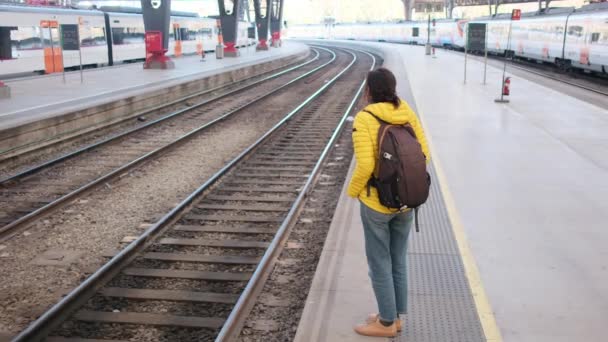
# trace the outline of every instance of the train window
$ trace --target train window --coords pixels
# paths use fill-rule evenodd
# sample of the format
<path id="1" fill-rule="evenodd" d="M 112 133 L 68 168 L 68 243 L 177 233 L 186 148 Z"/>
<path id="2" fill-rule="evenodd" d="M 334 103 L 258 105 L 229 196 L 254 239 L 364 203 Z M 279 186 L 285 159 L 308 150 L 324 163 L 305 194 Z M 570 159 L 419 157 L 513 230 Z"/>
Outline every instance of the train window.
<path id="1" fill-rule="evenodd" d="M 124 44 L 131 44 L 144 43 L 145 37 L 145 31 L 143 27 L 129 27 L 125 29 L 126 31 L 124 39 Z"/>
<path id="2" fill-rule="evenodd" d="M 583 28 L 584 27 L 580 26 L 573 25 L 568 28 L 568 35 L 576 36 L 577 37 L 581 37 L 583 34 Z"/>
<path id="3" fill-rule="evenodd" d="M 596 32 L 591 34 L 591 42 L 593 43 L 598 42 L 600 37 L 600 33 Z"/>
<path id="4" fill-rule="evenodd" d="M 203 36 L 203 37 L 206 36 L 209 38 L 212 38 L 213 33 L 213 29 L 209 28 L 203 28 L 199 30 L 199 34 Z"/>
<path id="5" fill-rule="evenodd" d="M 15 45 L 11 39 L 11 30 L 16 29 L 12 27 L 0 27 L 0 60 L 12 59 L 12 53 L 14 45 Z"/>
<path id="6" fill-rule="evenodd" d="M 193 29 L 188 29 L 187 32 L 188 39 L 187 40 L 193 41 L 197 40 L 197 31 Z"/>
<path id="7" fill-rule="evenodd" d="M 608 29 L 604 29 L 600 34 L 599 40 L 599 44 L 606 45 L 608 45 Z"/>
<path id="8" fill-rule="evenodd" d="M 85 47 L 92 46 L 103 46 L 106 44 L 105 29 L 104 27 L 95 27 L 83 26 L 80 30 L 81 46 Z"/>
<path id="9" fill-rule="evenodd" d="M 413 27 L 412 32 L 412 36 L 414 37 L 418 37 L 419 35 L 419 28 L 417 27 Z"/>
<path id="10" fill-rule="evenodd" d="M 179 29 L 180 33 L 180 36 L 182 41 L 192 41 L 196 40 L 196 31 L 192 31 L 187 28 L 181 28 Z"/>
<path id="11" fill-rule="evenodd" d="M 38 27 L 19 27 L 15 30 L 11 30 L 11 40 L 15 50 L 17 51 L 26 50 L 31 50 L 42 49 L 43 45 L 41 29 Z M 49 43 L 47 38 L 45 42 Z"/>
<path id="12" fill-rule="evenodd" d="M 113 45 L 120 45 L 125 44 L 124 40 L 125 36 L 125 29 L 123 28 L 119 28 L 113 27 L 112 30 L 112 39 Z"/>

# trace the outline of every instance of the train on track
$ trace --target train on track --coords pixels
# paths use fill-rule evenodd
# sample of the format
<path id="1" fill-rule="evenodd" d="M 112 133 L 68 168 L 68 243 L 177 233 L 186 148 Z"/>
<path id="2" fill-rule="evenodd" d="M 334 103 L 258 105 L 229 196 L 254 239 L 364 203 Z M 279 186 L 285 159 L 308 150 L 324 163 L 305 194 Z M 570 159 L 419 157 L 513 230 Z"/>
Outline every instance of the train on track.
<path id="1" fill-rule="evenodd" d="M 145 59 L 144 27 L 143 18 L 140 13 L 124 11 L 120 8 L 109 7 L 98 10 L 83 10 L 19 6 L 0 6 L 0 77 L 33 73 L 49 73 L 55 71 L 60 63 L 66 68 L 74 68 L 80 66 L 79 51 L 65 51 L 56 53 L 59 48 L 60 35 L 58 25 L 69 24 L 80 24 L 79 31 L 83 65 L 89 67 L 139 61 Z M 218 42 L 218 31 L 216 19 L 198 17 L 196 14 L 174 12 L 171 17 L 172 32 L 169 37 L 169 55 L 194 54 L 214 50 Z M 237 46 L 244 46 L 248 44 L 247 29 L 251 24 L 245 22 L 238 22 Z"/>
<path id="2" fill-rule="evenodd" d="M 578 9 L 570 8 L 551 8 L 541 12 L 524 13 L 519 21 L 513 21 L 511 41 L 508 41 L 510 14 L 500 14 L 495 16 L 470 20 L 437 20 L 434 25 L 422 22 L 313 25 L 290 27 L 289 36 L 293 38 L 312 38 L 381 41 L 414 44 L 426 44 L 428 40 L 432 45 L 455 49 L 464 50 L 466 42 L 466 33 L 469 23 L 485 23 L 487 27 L 487 47 L 489 53 L 550 63 L 565 69 L 574 68 L 608 75 L 608 3 L 586 5 Z"/>

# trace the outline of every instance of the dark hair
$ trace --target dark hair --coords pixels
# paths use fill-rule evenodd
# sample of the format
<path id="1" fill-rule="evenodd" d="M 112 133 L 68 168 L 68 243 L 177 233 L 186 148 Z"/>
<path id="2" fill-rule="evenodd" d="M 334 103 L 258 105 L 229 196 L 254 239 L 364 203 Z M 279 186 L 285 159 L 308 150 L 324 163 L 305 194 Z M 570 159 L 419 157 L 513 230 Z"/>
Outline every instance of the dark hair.
<path id="1" fill-rule="evenodd" d="M 399 98 L 396 94 L 396 79 L 392 72 L 385 68 L 380 68 L 369 72 L 367 78 L 367 86 L 371 99 L 372 103 L 388 102 L 393 104 L 395 108 L 399 108 L 400 102 Z"/>

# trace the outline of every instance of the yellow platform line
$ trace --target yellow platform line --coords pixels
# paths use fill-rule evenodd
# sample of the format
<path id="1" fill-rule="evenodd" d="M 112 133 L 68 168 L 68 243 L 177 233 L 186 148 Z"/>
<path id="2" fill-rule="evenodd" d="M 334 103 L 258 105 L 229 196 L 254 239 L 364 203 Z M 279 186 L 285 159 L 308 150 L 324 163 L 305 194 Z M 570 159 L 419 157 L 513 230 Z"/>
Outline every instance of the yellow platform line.
<path id="1" fill-rule="evenodd" d="M 487 295 L 484 288 L 477 265 L 467 240 L 463 225 L 455 205 L 453 197 L 447 185 L 447 180 L 436 151 L 431 134 L 425 129 L 425 133 L 431 153 L 431 161 L 434 165 L 440 188 L 448 213 L 449 218 L 461 258 L 464 266 L 466 277 L 468 281 L 486 341 L 497 342 L 502 342 L 503 340 Z M 424 128 L 428 128 L 424 121 L 422 111 L 418 108 L 418 116 Z"/>

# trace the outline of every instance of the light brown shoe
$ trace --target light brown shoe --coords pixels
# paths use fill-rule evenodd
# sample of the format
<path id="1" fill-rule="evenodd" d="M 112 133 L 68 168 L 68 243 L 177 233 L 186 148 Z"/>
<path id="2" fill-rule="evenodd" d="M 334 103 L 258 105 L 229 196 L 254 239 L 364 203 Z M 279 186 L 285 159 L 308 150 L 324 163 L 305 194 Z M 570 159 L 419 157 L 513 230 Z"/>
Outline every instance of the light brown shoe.
<path id="1" fill-rule="evenodd" d="M 366 323 L 370 323 L 375 321 L 379 319 L 379 314 L 377 313 L 371 313 L 373 314 L 369 314 L 366 320 Z M 402 323 L 401 319 L 398 318 L 395 320 L 397 332 L 401 332 L 402 330 Z"/>
<path id="2" fill-rule="evenodd" d="M 393 337 L 397 336 L 397 330 L 395 321 L 389 326 L 385 326 L 377 319 L 374 321 L 369 323 L 357 325 L 354 329 L 356 333 L 366 336 L 379 337 Z"/>

